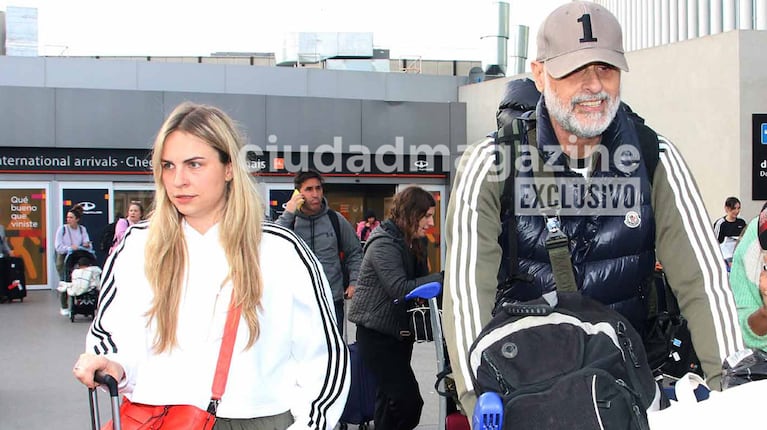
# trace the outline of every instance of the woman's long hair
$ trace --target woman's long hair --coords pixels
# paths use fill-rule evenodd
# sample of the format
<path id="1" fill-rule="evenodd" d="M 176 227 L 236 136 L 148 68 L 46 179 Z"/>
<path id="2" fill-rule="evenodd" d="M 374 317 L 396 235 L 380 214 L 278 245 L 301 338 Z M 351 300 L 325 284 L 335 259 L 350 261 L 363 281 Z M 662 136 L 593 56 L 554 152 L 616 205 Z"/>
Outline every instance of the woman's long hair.
<path id="1" fill-rule="evenodd" d="M 257 310 L 260 306 L 263 288 L 258 251 L 262 234 L 263 204 L 253 179 L 248 172 L 241 151 L 243 143 L 234 123 L 224 112 L 214 107 L 189 103 L 183 103 L 174 110 L 163 124 L 155 140 L 152 158 L 152 164 L 156 189 L 152 213 L 150 217 L 149 236 L 145 250 L 145 273 L 154 291 L 153 303 L 148 313 L 149 321 L 156 320 L 157 328 L 154 343 L 155 352 L 170 351 L 177 343 L 176 336 L 179 304 L 188 261 L 182 226 L 183 217 L 172 203 L 163 184 L 161 158 L 166 139 L 173 131 L 181 131 L 203 140 L 218 152 L 220 161 L 225 164 L 231 163 L 233 178 L 228 184 L 225 205 L 219 221 L 219 239 L 224 249 L 229 266 L 229 272 L 225 282 L 231 280 L 233 287 L 232 300 L 236 305 L 240 305 L 249 329 L 248 347 L 253 345 L 259 334 Z"/>
<path id="2" fill-rule="evenodd" d="M 432 194 L 417 186 L 409 186 L 395 195 L 390 213 L 390 218 L 399 228 L 403 232 L 406 242 L 410 245 L 413 252 L 419 260 L 423 260 L 425 257 L 423 241 L 416 237 L 420 219 L 425 216 L 429 209 L 436 206 L 436 202 Z"/>

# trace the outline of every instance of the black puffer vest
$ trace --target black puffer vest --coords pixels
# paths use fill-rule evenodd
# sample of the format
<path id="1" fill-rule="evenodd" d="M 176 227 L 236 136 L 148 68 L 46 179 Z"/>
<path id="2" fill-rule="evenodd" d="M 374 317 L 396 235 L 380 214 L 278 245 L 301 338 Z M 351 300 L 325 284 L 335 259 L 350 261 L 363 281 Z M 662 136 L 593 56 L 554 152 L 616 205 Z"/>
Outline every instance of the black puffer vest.
<path id="1" fill-rule="evenodd" d="M 641 197 L 638 211 L 629 213 L 624 216 L 584 215 L 559 217 L 561 229 L 567 236 L 576 283 L 581 292 L 615 309 L 629 319 L 638 331 L 642 332 L 646 311 L 643 299 L 645 287 L 653 272 L 655 261 L 654 243 L 655 227 L 651 199 L 651 184 L 644 161 L 640 156 L 639 166 L 629 173 L 616 167 L 614 154 L 623 145 L 630 145 L 636 148 L 636 154 L 642 154 L 634 122 L 621 107 L 612 123 L 603 134 L 601 143 L 610 154 L 608 163 L 599 163 L 590 176 L 604 182 L 610 178 L 639 178 L 641 182 Z M 546 218 L 542 215 L 516 215 L 516 220 L 518 263 L 517 277 L 508 277 L 506 238 L 499 238 L 504 253 L 498 279 L 505 299 L 531 300 L 556 288 L 545 242 L 547 237 Z M 542 161 L 561 167 L 563 171 L 555 173 L 556 177 L 580 177 L 578 173 L 570 170 L 564 154 L 543 151 L 546 145 L 558 145 L 542 98 L 536 109 L 537 148 Z M 516 171 L 516 184 L 525 180 L 519 178 L 533 178 L 530 172 Z M 505 221 L 504 231 L 508 231 L 508 221 Z"/>

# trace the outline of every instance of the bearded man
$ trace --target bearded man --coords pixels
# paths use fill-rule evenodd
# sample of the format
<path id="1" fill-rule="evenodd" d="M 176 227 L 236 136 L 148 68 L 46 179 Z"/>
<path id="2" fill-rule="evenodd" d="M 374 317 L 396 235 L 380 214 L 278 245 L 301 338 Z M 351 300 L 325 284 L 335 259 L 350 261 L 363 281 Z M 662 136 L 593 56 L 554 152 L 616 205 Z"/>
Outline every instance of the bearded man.
<path id="1" fill-rule="evenodd" d="M 620 24 L 610 12 L 594 2 L 570 2 L 553 11 L 542 24 L 537 39 L 538 56 L 530 65 L 536 86 L 542 94 L 532 115 L 534 132 L 522 133 L 516 160 L 513 181 L 506 181 L 494 168 L 504 164 L 501 145 L 489 138 L 470 146 L 461 158 L 448 205 L 445 233 L 447 248 L 443 321 L 450 360 L 462 408 L 470 414 L 476 401 L 471 380 L 468 351 L 499 300 L 532 300 L 555 291 L 555 276 L 545 244 L 551 228 L 567 236 L 566 244 L 577 289 L 623 314 L 641 334 L 646 318 L 646 298 L 656 259 L 661 262 L 692 334 L 693 343 L 710 387 L 719 390 L 722 364 L 727 355 L 744 348 L 726 272 L 699 191 L 679 151 L 665 138 L 658 136 L 620 101 L 621 73 L 629 70 L 624 54 Z M 504 187 L 514 186 L 514 212 L 505 218 L 502 214 Z M 640 129 L 650 131 L 655 160 L 644 158 Z M 614 193 L 609 184 L 623 183 L 630 192 Z M 535 164 L 547 172 L 535 179 Z"/>

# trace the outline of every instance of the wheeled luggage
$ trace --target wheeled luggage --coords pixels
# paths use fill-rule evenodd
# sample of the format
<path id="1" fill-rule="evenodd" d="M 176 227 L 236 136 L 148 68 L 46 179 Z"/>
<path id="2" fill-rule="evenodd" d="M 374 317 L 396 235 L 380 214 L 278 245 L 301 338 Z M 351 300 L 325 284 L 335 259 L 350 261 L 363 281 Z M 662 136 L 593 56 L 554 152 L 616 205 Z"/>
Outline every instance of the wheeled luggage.
<path id="1" fill-rule="evenodd" d="M 5 256 L 0 259 L 0 302 L 7 302 L 15 300 L 23 301 L 27 294 L 24 264 L 22 258 Z"/>
<path id="2" fill-rule="evenodd" d="M 120 411 L 120 403 L 118 389 L 118 382 L 110 375 L 98 371 L 95 376 L 95 381 L 107 387 L 110 397 L 112 420 L 112 426 L 113 430 L 121 430 Z M 97 395 L 97 389 L 89 389 L 90 422 L 92 430 L 101 430 L 101 420 Z"/>
<path id="3" fill-rule="evenodd" d="M 340 420 L 343 429 L 348 424 L 354 424 L 359 425 L 359 429 L 367 429 L 370 423 L 374 418 L 377 384 L 373 375 L 365 366 L 359 351 L 357 343 L 353 343 L 348 346 L 350 352 L 351 370 L 351 383 L 350 390 L 346 404 Z"/>

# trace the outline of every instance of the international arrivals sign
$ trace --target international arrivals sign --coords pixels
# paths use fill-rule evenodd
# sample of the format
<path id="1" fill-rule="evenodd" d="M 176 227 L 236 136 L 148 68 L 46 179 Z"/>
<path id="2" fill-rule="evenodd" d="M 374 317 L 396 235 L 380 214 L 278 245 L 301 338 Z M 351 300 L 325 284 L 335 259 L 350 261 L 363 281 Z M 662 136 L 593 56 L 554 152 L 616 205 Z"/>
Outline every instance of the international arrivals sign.
<path id="1" fill-rule="evenodd" d="M 147 149 L 109 149 L 87 148 L 53 148 L 31 147 L 0 147 L 0 173 L 47 173 L 68 174 L 115 174 L 138 175 L 151 174 L 151 152 Z"/>
<path id="2" fill-rule="evenodd" d="M 394 177 L 418 177 L 447 178 L 447 155 L 439 153 L 408 153 L 392 151 L 345 153 L 277 150 L 273 151 L 250 150 L 244 147 L 244 159 L 250 172 L 257 176 L 292 176 L 295 172 L 313 169 L 329 176 Z M 90 174 L 151 175 L 151 149 L 135 149 L 16 147 L 0 147 L 0 173 Z"/>

